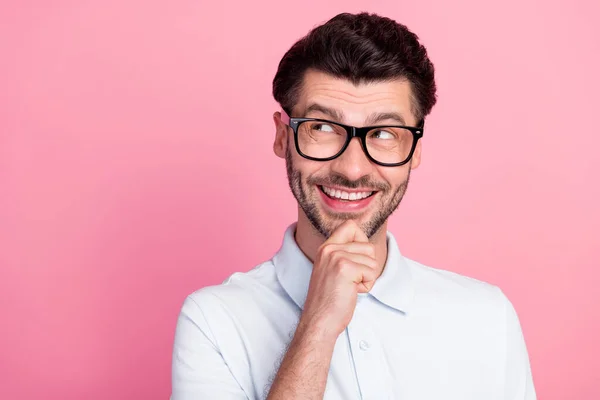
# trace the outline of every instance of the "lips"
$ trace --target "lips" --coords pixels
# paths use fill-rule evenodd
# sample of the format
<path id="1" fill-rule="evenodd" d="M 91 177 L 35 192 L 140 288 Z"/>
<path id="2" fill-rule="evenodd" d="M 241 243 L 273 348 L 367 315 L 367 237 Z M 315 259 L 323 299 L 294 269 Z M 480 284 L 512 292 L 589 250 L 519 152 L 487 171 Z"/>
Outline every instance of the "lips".
<path id="1" fill-rule="evenodd" d="M 346 212 L 361 211 L 368 207 L 368 206 L 378 192 L 366 189 L 352 190 L 322 186 L 318 186 L 318 191 L 326 207 L 335 212 Z"/>
<path id="2" fill-rule="evenodd" d="M 325 186 L 320 186 L 320 189 L 331 198 L 341 200 L 347 200 L 351 201 L 360 200 L 368 197 L 372 195 L 374 191 L 350 191 L 342 190 Z"/>

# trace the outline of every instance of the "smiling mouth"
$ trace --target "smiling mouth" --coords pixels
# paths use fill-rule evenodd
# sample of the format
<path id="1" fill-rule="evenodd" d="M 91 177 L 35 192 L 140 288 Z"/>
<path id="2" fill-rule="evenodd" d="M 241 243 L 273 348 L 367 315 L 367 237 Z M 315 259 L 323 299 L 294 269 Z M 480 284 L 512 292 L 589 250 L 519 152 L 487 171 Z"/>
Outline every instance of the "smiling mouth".
<path id="1" fill-rule="evenodd" d="M 361 192 L 354 191 L 350 192 L 319 185 L 318 188 L 327 196 L 332 199 L 340 201 L 345 201 L 349 202 L 362 200 L 370 197 L 377 193 L 377 191 L 359 191 Z"/>

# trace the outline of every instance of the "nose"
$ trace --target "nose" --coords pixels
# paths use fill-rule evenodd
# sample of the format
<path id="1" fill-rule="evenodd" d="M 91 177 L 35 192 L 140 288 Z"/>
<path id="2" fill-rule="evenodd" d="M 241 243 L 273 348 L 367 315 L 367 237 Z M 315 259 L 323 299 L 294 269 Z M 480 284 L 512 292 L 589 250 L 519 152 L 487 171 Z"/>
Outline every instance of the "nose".
<path id="1" fill-rule="evenodd" d="M 338 157 L 330 162 L 332 171 L 344 176 L 350 180 L 357 180 L 362 177 L 371 173 L 373 168 L 373 165 L 364 152 L 359 138 L 356 137 L 351 139 L 350 143 L 343 153 Z"/>

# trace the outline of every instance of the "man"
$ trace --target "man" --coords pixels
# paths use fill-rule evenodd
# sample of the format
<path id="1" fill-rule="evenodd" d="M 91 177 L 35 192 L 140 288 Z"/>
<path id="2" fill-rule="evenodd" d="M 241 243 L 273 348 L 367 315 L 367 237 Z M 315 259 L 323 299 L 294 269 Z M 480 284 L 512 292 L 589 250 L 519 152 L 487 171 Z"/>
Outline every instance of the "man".
<path id="1" fill-rule="evenodd" d="M 407 187 L 411 170 L 420 165 L 424 120 L 436 102 L 435 71 L 422 44 L 405 26 L 374 14 L 340 14 L 299 40 L 283 57 L 273 83 L 273 93 L 283 110 L 274 114 L 275 132 L 274 153 L 286 161 L 290 188 L 298 203 L 298 220 L 286 230 L 281 249 L 268 261 L 245 273 L 235 273 L 221 285 L 203 288 L 186 298 L 177 325 L 173 356 L 173 399 L 270 399 L 333 399 L 530 400 L 536 398 L 526 349 L 518 318 L 510 302 L 497 287 L 449 272 L 426 267 L 401 255 L 393 235 L 387 231 L 387 219 L 399 205 Z"/>

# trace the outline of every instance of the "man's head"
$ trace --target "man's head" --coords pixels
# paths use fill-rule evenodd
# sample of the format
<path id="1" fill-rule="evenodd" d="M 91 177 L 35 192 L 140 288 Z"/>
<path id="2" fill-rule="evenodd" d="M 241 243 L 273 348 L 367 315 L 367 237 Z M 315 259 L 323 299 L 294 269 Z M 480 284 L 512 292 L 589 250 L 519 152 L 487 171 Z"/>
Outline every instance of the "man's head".
<path id="1" fill-rule="evenodd" d="M 316 230 L 326 238 L 346 219 L 355 219 L 369 238 L 378 232 L 399 204 L 407 187 L 411 170 L 420 164 L 422 123 L 436 102 L 434 69 L 417 37 L 404 26 L 384 17 L 363 13 L 358 15 L 341 14 L 313 30 L 295 44 L 283 57 L 273 83 L 273 94 L 285 113 L 275 113 L 276 134 L 274 152 L 286 160 L 289 184 L 303 214 Z M 359 127 L 374 126 L 390 128 L 365 131 L 362 138 L 352 137 L 353 129 L 344 126 Z M 322 121 L 299 121 L 294 118 L 314 118 Z"/>

